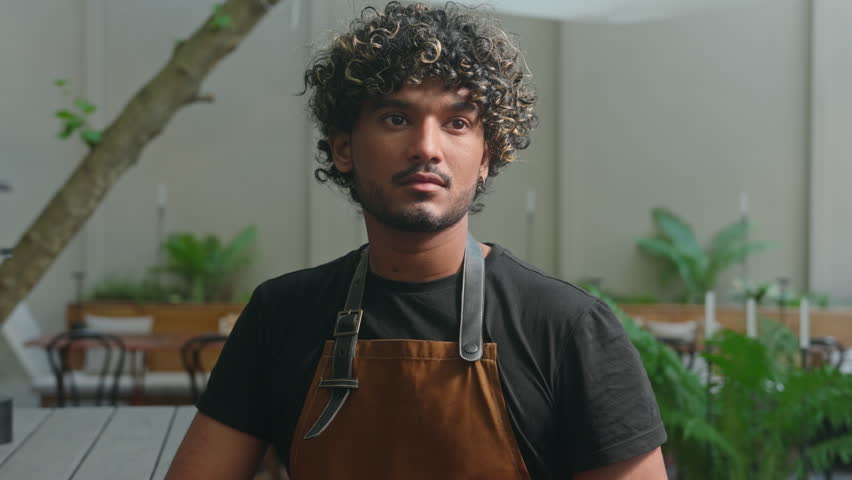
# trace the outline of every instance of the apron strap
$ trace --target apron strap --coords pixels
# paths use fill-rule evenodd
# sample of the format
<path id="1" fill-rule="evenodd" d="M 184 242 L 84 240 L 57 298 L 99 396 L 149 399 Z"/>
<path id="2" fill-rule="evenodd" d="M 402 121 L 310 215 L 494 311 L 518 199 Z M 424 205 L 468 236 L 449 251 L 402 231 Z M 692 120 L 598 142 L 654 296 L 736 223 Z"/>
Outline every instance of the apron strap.
<path id="1" fill-rule="evenodd" d="M 331 388 L 331 395 L 328 403 L 319 417 L 303 438 L 307 439 L 317 437 L 327 428 L 345 402 L 352 390 L 358 388 L 358 379 L 352 376 L 352 368 L 360 325 L 363 315 L 361 308 L 368 267 L 368 247 L 363 252 L 350 285 L 344 310 L 338 313 L 333 335 L 335 339 L 332 362 L 332 378 L 319 380 L 319 388 Z M 482 356 L 482 339 L 484 292 L 484 259 L 478 243 L 469 232 L 467 239 L 462 274 L 462 283 L 459 336 L 459 355 L 468 362 L 478 361 Z"/>
<path id="2" fill-rule="evenodd" d="M 459 340 L 459 354 L 465 360 L 471 362 L 478 361 L 482 356 L 482 340 L 484 293 L 484 259 L 479 244 L 472 235 L 468 233 L 463 269 L 460 317 Z"/>
<path id="3" fill-rule="evenodd" d="M 344 310 L 338 313 L 333 335 L 335 339 L 332 367 L 332 378 L 320 380 L 319 387 L 331 389 L 331 396 L 327 405 L 319 417 L 304 438 L 309 439 L 320 435 L 329 425 L 345 402 L 352 390 L 358 388 L 358 379 L 352 376 L 352 367 L 363 311 L 361 307 L 368 266 L 368 246 L 363 252 L 350 285 Z"/>

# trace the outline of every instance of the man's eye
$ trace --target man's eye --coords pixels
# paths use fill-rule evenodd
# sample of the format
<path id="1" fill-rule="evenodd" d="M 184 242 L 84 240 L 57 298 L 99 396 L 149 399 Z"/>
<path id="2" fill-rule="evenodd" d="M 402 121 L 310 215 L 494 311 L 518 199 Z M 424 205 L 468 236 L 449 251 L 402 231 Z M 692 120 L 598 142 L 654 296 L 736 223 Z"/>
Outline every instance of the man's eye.
<path id="1" fill-rule="evenodd" d="M 460 130 L 465 128 L 468 126 L 467 122 L 461 119 L 454 119 L 449 122 L 450 128 Z"/>
<path id="2" fill-rule="evenodd" d="M 402 126 L 406 124 L 406 120 L 404 116 L 399 114 L 392 114 L 385 116 L 383 120 L 387 123 L 394 126 Z"/>

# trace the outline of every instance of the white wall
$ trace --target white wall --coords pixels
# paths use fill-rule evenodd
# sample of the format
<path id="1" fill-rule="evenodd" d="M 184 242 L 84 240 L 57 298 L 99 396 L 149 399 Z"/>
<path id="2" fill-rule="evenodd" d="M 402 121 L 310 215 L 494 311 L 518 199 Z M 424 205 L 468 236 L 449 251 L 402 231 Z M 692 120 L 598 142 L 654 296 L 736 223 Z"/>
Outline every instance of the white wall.
<path id="1" fill-rule="evenodd" d="M 300 89 L 306 30 L 289 22 L 290 7 L 284 5 L 272 11 L 232 56 L 227 57 L 206 80 L 203 90 L 217 97 L 214 104 L 198 104 L 180 111 L 160 137 L 154 140 L 141 156 L 138 165 L 125 174 L 102 204 L 97 231 L 99 247 L 91 247 L 93 275 L 98 278 L 111 272 L 141 272 L 156 261 L 156 214 L 158 183 L 165 183 L 168 191 L 165 232 L 183 231 L 217 234 L 228 240 L 245 225 L 256 224 L 259 232 L 255 261 L 246 273 L 243 288 L 250 289 L 260 280 L 305 265 L 306 235 L 306 183 L 308 165 L 303 98 L 295 95 Z M 108 118 L 113 118 L 130 96 L 164 64 L 176 41 L 192 32 L 210 12 L 215 2 L 191 2 L 111 0 L 106 4 L 104 42 L 104 103 Z"/>
<path id="2" fill-rule="evenodd" d="M 517 160 L 503 169 L 499 175 L 491 179 L 490 194 L 484 197 L 485 209 L 472 218 L 471 229 L 480 241 L 495 241 L 508 248 L 517 256 L 537 266 L 547 273 L 556 274 L 559 246 L 556 233 L 558 224 L 556 194 L 558 187 L 556 174 L 558 155 L 559 58 L 559 23 L 545 20 L 504 16 L 503 26 L 506 31 L 516 33 L 539 98 L 537 106 L 539 125 L 532 133 L 530 148 L 519 152 Z M 532 216 L 528 216 L 528 192 L 533 192 L 534 198 Z"/>
<path id="3" fill-rule="evenodd" d="M 829 293 L 834 298 L 852 305 L 852 230 L 852 157 L 852 137 L 849 132 L 852 127 L 852 3 L 844 0 L 821 0 L 814 3 L 813 28 L 814 34 L 812 72 L 812 171 L 810 179 L 811 237 L 810 246 L 810 280 L 812 288 Z"/>
<path id="4" fill-rule="evenodd" d="M 83 85 L 83 0 L 56 2 L 44 0 L 4 4 L 4 14 L 0 16 L 0 61 L 3 65 L 0 77 L 2 88 L 0 95 L 0 144 L 3 148 L 0 158 L 0 178 L 12 184 L 12 193 L 0 193 L 0 246 L 12 246 L 69 175 L 84 150 L 73 141 L 63 142 L 56 139 L 59 124 L 53 113 L 70 103 L 53 84 L 55 79 L 65 78 L 78 88 Z M 37 321 L 44 328 L 59 325 L 63 318 L 65 305 L 74 297 L 75 291 L 72 273 L 80 268 L 82 243 L 76 238 L 61 255 L 27 299 Z M 26 393 L 28 384 L 22 369 L 15 363 L 4 342 L 0 341 L 0 387 L 5 394 Z"/>
<path id="5" fill-rule="evenodd" d="M 712 234 L 738 217 L 740 191 L 749 192 L 754 227 L 752 239 L 772 241 L 775 248 L 750 259 L 751 278 L 760 281 L 789 276 L 796 291 L 805 284 L 807 239 L 808 37 L 808 9 L 805 0 L 777 0 L 737 9 L 715 10 L 663 21 L 629 25 L 564 24 L 562 31 L 560 208 L 562 249 L 560 273 L 569 280 L 589 275 L 603 277 L 605 286 L 620 292 L 657 293 L 657 270 L 635 247 L 635 239 L 653 232 L 649 209 L 658 205 L 672 208 L 694 226 L 701 241 L 707 242 Z M 722 290 L 730 290 L 733 271 L 721 281 Z"/>

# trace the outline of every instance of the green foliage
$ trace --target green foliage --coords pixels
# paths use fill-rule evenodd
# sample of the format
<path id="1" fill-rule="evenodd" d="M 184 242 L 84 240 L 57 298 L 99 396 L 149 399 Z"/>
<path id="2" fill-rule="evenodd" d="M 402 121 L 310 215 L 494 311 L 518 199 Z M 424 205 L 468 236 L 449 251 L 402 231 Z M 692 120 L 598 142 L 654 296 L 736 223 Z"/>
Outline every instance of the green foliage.
<path id="1" fill-rule="evenodd" d="M 585 278 L 578 281 L 577 285 L 588 291 L 595 291 L 601 294 L 597 296 L 603 296 L 618 304 L 654 304 L 661 303 L 660 297 L 652 294 L 621 294 L 605 289 L 601 285 L 600 279 L 594 278 Z"/>
<path id="2" fill-rule="evenodd" d="M 228 15 L 223 13 L 223 5 L 219 4 L 215 4 L 213 8 L 213 15 L 210 22 L 210 26 L 212 30 L 221 30 L 230 27 L 233 21 L 233 19 Z"/>
<path id="3" fill-rule="evenodd" d="M 99 281 L 86 296 L 87 300 L 100 301 L 121 301 L 144 302 L 176 302 L 183 299 L 174 287 L 161 285 L 155 278 L 146 278 L 139 280 L 126 276 L 121 276 L 113 274 Z"/>
<path id="4" fill-rule="evenodd" d="M 760 283 L 747 282 L 738 279 L 734 281 L 734 299 L 739 300 L 744 300 L 752 297 L 758 305 L 764 304 L 783 305 L 786 307 L 797 308 L 803 299 L 808 299 L 811 305 L 821 308 L 827 308 L 830 303 L 830 295 L 818 292 L 810 292 L 802 294 L 791 294 L 783 290 L 778 282 L 769 281 Z"/>
<path id="5" fill-rule="evenodd" d="M 61 122 L 61 127 L 58 137 L 64 139 L 71 137 L 75 132 L 79 132 L 80 137 L 88 146 L 93 147 L 102 141 L 102 132 L 96 129 L 92 128 L 88 121 L 88 117 L 96 111 L 96 106 L 86 99 L 78 96 L 73 99 L 72 108 L 61 109 L 56 111 L 55 115 Z M 61 89 L 65 96 L 72 96 L 68 80 L 59 79 L 54 81 L 54 85 Z"/>
<path id="6" fill-rule="evenodd" d="M 720 231 L 712 238 L 707 249 L 701 246 L 689 224 L 667 209 L 658 207 L 652 210 L 652 216 L 658 236 L 642 238 L 637 241 L 638 247 L 646 254 L 663 259 L 665 267 L 661 280 L 665 286 L 675 277 L 679 278 L 683 290 L 677 298 L 688 303 L 700 303 L 707 291 L 714 290 L 719 274 L 732 265 L 740 262 L 748 256 L 766 249 L 770 244 L 763 242 L 746 242 L 750 225 L 746 219 L 738 220 Z"/>
<path id="7" fill-rule="evenodd" d="M 657 403 L 668 435 L 665 451 L 673 456 L 680 472 L 702 472 L 709 466 L 704 453 L 708 444 L 720 455 L 734 463 L 740 460 L 730 441 L 722 436 L 715 426 L 707 422 L 707 392 L 697 375 L 686 368 L 683 362 L 675 352 L 642 328 L 611 299 L 593 289 L 589 291 L 604 300 L 622 322 L 629 337 L 638 351 L 656 396 Z"/>
<path id="8" fill-rule="evenodd" d="M 640 327 L 610 299 L 591 287 L 590 292 L 606 301 L 623 323 L 625 330 L 639 353 L 654 391 L 669 438 L 663 449 L 674 458 L 680 478 L 706 478 L 707 472 L 717 479 L 775 480 L 808 470 L 817 471 L 826 469 L 837 460 L 849 461 L 852 457 L 852 413 L 848 402 L 852 395 L 852 377 L 830 368 L 803 370 L 797 363 L 797 337 L 786 326 L 767 318 L 760 318 L 759 339 L 752 339 L 731 331 L 721 330 L 711 342 L 713 353 L 705 356 L 714 362 L 713 379 L 709 389 L 696 374 L 686 369 L 677 354 Z"/>
<path id="9" fill-rule="evenodd" d="M 827 469 L 835 459 L 852 457 L 852 445 L 849 434 L 828 436 L 826 432 L 848 431 L 852 424 L 852 411 L 849 407 L 849 400 L 852 396 L 852 377 L 843 374 L 832 368 L 805 370 L 794 365 L 780 366 L 776 360 L 779 352 L 773 352 L 763 341 L 748 338 L 730 331 L 722 331 L 712 341 L 717 353 L 707 356 L 717 368 L 719 377 L 718 392 L 714 397 L 712 414 L 723 435 L 733 443 L 745 462 L 736 465 L 722 462 L 719 468 L 730 479 L 765 479 L 788 478 L 791 473 L 804 471 L 805 467 L 817 471 Z"/>
<path id="10" fill-rule="evenodd" d="M 208 235 L 202 238 L 191 233 L 177 233 L 170 235 L 164 244 L 168 257 L 167 263 L 162 269 L 175 275 L 183 282 L 186 298 L 193 302 L 224 301 L 230 300 L 231 278 L 239 269 L 250 262 L 249 249 L 256 240 L 256 227 L 250 226 L 240 231 L 226 246 L 216 235 Z"/>

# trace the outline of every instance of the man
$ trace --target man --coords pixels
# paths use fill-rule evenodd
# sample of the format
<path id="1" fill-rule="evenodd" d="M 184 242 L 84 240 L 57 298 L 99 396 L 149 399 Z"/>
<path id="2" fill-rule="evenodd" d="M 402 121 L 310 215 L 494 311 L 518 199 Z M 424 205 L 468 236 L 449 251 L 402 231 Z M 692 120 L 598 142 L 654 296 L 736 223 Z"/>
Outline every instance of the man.
<path id="1" fill-rule="evenodd" d="M 524 77 L 518 50 L 492 19 L 452 4 L 442 8 L 391 3 L 380 11 L 369 9 L 315 58 L 305 76 L 312 111 L 323 135 L 317 178 L 345 188 L 362 208 L 370 244 L 327 264 L 269 280 L 257 288 L 235 327 L 198 405 L 199 410 L 172 464 L 169 478 L 248 478 L 267 444 L 274 444 L 294 479 L 513 479 L 518 478 L 657 479 L 666 477 L 659 447 L 666 439 L 652 392 L 637 354 L 614 315 L 601 302 L 572 285 L 542 274 L 498 245 L 477 243 L 468 232 L 468 218 L 487 182 L 526 145 L 535 119 L 535 96 Z"/>

